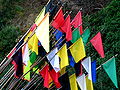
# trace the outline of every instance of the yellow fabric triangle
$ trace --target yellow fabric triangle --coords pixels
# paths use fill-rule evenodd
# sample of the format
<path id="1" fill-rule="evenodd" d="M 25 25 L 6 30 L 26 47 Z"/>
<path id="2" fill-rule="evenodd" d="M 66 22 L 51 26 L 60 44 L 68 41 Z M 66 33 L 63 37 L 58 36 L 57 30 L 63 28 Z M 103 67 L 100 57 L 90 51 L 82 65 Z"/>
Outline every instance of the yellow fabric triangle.
<path id="1" fill-rule="evenodd" d="M 44 17 L 45 13 L 45 7 L 44 7 L 39 14 L 35 20 L 35 23 L 38 27 L 40 23 Z"/>
<path id="2" fill-rule="evenodd" d="M 49 13 L 47 13 L 38 27 L 35 32 L 36 34 L 36 35 L 41 43 L 41 44 L 48 54 L 49 50 Z"/>
<path id="3" fill-rule="evenodd" d="M 60 71 L 61 76 L 62 75 L 66 73 L 66 67 L 62 68 Z"/>
<path id="4" fill-rule="evenodd" d="M 67 47 L 65 43 L 62 48 L 57 52 L 59 53 L 57 53 L 61 60 L 60 63 L 60 68 L 62 69 L 64 67 L 69 65 L 68 60 Z"/>
<path id="5" fill-rule="evenodd" d="M 77 63 L 86 56 L 84 45 L 82 39 L 83 38 L 79 38 L 74 44 L 70 46 L 70 50 L 73 57 L 76 63 Z"/>
<path id="6" fill-rule="evenodd" d="M 34 51 L 38 56 L 38 39 L 35 33 L 28 41 L 28 46 L 30 50 L 31 48 L 32 52 Z M 24 40 L 25 41 L 31 36 L 32 32 L 30 31 Z"/>
<path id="7" fill-rule="evenodd" d="M 74 74 L 73 74 L 69 77 L 70 85 L 71 90 L 78 90 L 76 79 L 76 75 Z"/>
<path id="8" fill-rule="evenodd" d="M 86 82 L 87 90 L 93 90 L 93 86 L 92 81 L 88 79 L 88 75 L 86 78 Z"/>
<path id="9" fill-rule="evenodd" d="M 24 79 L 30 81 L 30 72 L 27 71 L 29 71 L 30 69 L 30 67 L 32 64 L 30 61 L 29 59 L 28 64 L 27 66 L 24 65 L 23 75 L 24 74 L 27 72 L 29 73 L 27 73 L 24 77 Z"/>

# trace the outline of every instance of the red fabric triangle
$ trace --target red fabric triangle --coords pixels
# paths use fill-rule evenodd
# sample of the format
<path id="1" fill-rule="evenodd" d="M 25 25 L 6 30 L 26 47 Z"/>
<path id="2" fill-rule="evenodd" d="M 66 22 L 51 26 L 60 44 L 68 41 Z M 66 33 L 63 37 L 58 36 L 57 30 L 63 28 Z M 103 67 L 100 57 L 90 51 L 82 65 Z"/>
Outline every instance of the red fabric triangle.
<path id="1" fill-rule="evenodd" d="M 71 24 L 72 25 L 76 28 L 80 25 L 79 30 L 80 30 L 80 34 L 84 33 L 83 32 L 82 27 L 81 23 L 82 25 L 82 16 L 80 11 L 79 11 L 72 21 Z"/>
<path id="2" fill-rule="evenodd" d="M 60 8 L 55 17 L 52 23 L 52 26 L 57 29 L 59 29 L 60 26 L 61 28 L 61 26 L 64 22 L 64 18 L 62 8 Z"/>
<path id="3" fill-rule="evenodd" d="M 53 68 L 50 72 L 51 78 L 53 79 L 54 83 L 58 89 L 59 88 L 61 87 L 61 85 L 58 80 L 59 76 L 60 76 L 59 71 L 57 74 Z"/>
<path id="4" fill-rule="evenodd" d="M 40 72 L 40 73 L 42 76 L 44 80 L 44 87 L 49 88 L 49 85 L 52 81 L 49 71 L 49 66 L 47 64 Z"/>
<path id="5" fill-rule="evenodd" d="M 61 26 L 62 31 L 66 33 L 66 40 L 68 41 L 72 40 L 72 33 L 70 21 L 70 15 L 68 15 L 67 18 L 66 17 L 64 24 L 63 22 L 62 28 Z"/>
<path id="6" fill-rule="evenodd" d="M 105 57 L 102 43 L 101 34 L 99 31 L 96 36 L 93 37 L 90 41 L 94 47 L 100 55 L 103 59 Z"/>

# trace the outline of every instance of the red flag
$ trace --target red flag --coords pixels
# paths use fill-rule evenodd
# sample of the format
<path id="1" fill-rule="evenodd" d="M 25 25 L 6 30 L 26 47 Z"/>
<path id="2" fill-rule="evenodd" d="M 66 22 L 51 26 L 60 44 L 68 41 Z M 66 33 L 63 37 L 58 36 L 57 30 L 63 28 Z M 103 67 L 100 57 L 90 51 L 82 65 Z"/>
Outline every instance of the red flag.
<path id="1" fill-rule="evenodd" d="M 61 87 L 61 85 L 58 80 L 58 79 L 60 75 L 60 73 L 58 71 L 57 74 L 53 68 L 50 72 L 51 78 L 53 79 L 54 83 L 58 89 L 59 88 Z"/>
<path id="2" fill-rule="evenodd" d="M 71 24 L 72 25 L 76 28 L 79 26 L 80 34 L 84 33 L 83 32 L 82 27 L 81 23 L 82 25 L 82 19 L 81 12 L 79 11 L 72 21 Z"/>
<path id="3" fill-rule="evenodd" d="M 93 37 L 90 41 L 94 47 L 100 55 L 103 59 L 105 57 L 102 43 L 101 34 L 99 31 L 96 36 Z"/>
<path id="4" fill-rule="evenodd" d="M 61 26 L 62 31 L 66 33 L 66 40 L 68 41 L 72 40 L 72 33 L 70 21 L 70 15 L 68 15 L 67 18 L 66 17 L 64 24 L 63 22 L 62 28 Z"/>
<path id="5" fill-rule="evenodd" d="M 40 72 L 40 73 L 42 76 L 44 80 L 44 87 L 49 88 L 49 85 L 52 81 L 52 79 L 49 72 L 49 66 L 47 64 Z"/>
<path id="6" fill-rule="evenodd" d="M 64 18 L 62 8 L 60 8 L 55 17 L 52 23 L 52 26 L 57 29 L 59 29 L 60 26 L 61 28 L 61 26 L 64 22 Z"/>

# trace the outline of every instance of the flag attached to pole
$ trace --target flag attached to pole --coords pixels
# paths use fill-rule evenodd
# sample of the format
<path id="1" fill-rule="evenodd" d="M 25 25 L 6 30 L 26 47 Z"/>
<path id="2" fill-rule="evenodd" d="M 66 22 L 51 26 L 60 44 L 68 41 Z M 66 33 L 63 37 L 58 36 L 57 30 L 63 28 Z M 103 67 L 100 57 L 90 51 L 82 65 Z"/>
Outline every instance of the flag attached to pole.
<path id="1" fill-rule="evenodd" d="M 98 32 L 97 35 L 94 36 L 90 41 L 94 47 L 100 55 L 103 59 L 105 57 L 102 43 L 101 34 L 102 33 Z"/>
<path id="2" fill-rule="evenodd" d="M 91 69 L 92 73 L 92 82 L 95 83 L 96 81 L 96 61 L 95 59 L 92 63 L 91 61 L 91 68 L 92 70 Z"/>
<path id="3" fill-rule="evenodd" d="M 83 38 L 79 38 L 74 44 L 70 46 L 70 51 L 76 63 L 78 62 L 86 56 L 84 45 L 82 39 Z"/>
<path id="4" fill-rule="evenodd" d="M 117 89 L 118 87 L 117 78 L 116 69 L 115 58 L 114 57 L 112 58 L 104 64 L 103 63 L 103 68 L 108 75 L 109 77 L 112 81 L 116 87 Z"/>
<path id="5" fill-rule="evenodd" d="M 60 68 L 62 69 L 64 67 L 69 65 L 68 60 L 67 48 L 66 44 L 66 42 L 58 52 L 57 54 L 60 58 L 61 59 L 60 64 Z"/>
<path id="6" fill-rule="evenodd" d="M 48 12 L 45 16 L 36 30 L 35 33 L 38 39 L 41 43 L 41 44 L 48 54 L 49 50 L 49 14 Z"/>
<path id="7" fill-rule="evenodd" d="M 83 32 L 82 27 L 81 23 L 82 25 L 82 19 L 81 12 L 79 11 L 72 21 L 71 24 L 72 25 L 76 28 L 79 28 L 80 32 L 81 35 Z"/>

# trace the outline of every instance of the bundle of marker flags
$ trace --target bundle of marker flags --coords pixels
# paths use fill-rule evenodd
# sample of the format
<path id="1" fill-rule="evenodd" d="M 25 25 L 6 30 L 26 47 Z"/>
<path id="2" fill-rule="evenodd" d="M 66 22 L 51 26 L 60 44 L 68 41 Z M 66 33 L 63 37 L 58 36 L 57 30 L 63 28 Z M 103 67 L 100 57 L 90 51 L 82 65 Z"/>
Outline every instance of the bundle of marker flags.
<path id="1" fill-rule="evenodd" d="M 90 35 L 90 30 L 87 28 L 83 33 L 82 26 L 82 20 L 81 11 L 78 12 L 74 19 L 70 22 L 71 19 L 69 14 L 65 19 L 63 14 L 62 7 L 59 10 L 51 23 L 51 26 L 55 28 L 57 30 L 53 33 L 57 32 L 55 35 L 56 40 L 59 41 L 55 48 L 51 50 L 50 47 L 50 42 L 49 29 L 50 25 L 49 18 L 50 16 L 48 7 L 51 8 L 52 1 L 51 3 L 50 1 L 47 7 L 44 7 L 36 19 L 35 22 L 30 29 L 29 33 L 27 35 L 12 51 L 8 56 L 8 58 L 12 58 L 13 59 L 12 63 L 14 64 L 15 68 L 15 75 L 17 78 L 26 73 L 27 73 L 24 77 L 24 79 L 29 81 L 31 76 L 29 71 L 32 64 L 36 62 L 37 56 L 41 55 L 41 53 L 39 53 L 38 46 L 38 42 L 44 49 L 45 53 L 47 53 L 44 68 L 43 66 L 42 70 L 38 70 L 37 74 L 39 74 L 43 77 L 44 81 L 44 87 L 49 88 L 50 88 L 50 84 L 53 82 L 55 84 L 56 88 L 61 88 L 64 90 L 78 90 L 78 84 L 80 89 L 83 90 L 93 90 L 93 84 L 92 82 L 96 83 L 96 61 L 91 62 L 91 57 L 84 58 L 86 57 L 85 47 L 89 39 Z M 115 59 L 103 65 L 103 67 L 114 84 L 115 84 L 116 88 L 118 88 L 116 75 L 115 60 Z M 102 42 L 101 34 L 99 31 L 96 36 L 93 37 L 90 41 L 96 50 L 100 55 L 103 59 L 105 57 Z M 60 73 L 68 66 L 71 66 L 75 71 L 74 73 L 70 74 L 66 70 L 64 73 Z M 62 43 L 63 38 L 60 38 L 65 34 L 66 43 Z M 114 72 L 114 77 L 111 73 L 109 69 L 110 69 L 113 68 Z M 86 73 L 81 72 L 84 68 L 86 72 Z M 23 43 L 24 45 L 25 46 L 21 47 L 20 47 Z M 67 44 L 71 44 L 68 48 Z M 74 30 L 71 30 L 73 26 Z M 35 66 L 33 69 L 34 72 L 34 68 L 36 70 Z M 15 51 L 19 48 L 17 52 Z M 108 63 L 109 64 L 111 65 L 109 67 Z M 87 72 L 87 76 L 85 75 Z"/>

